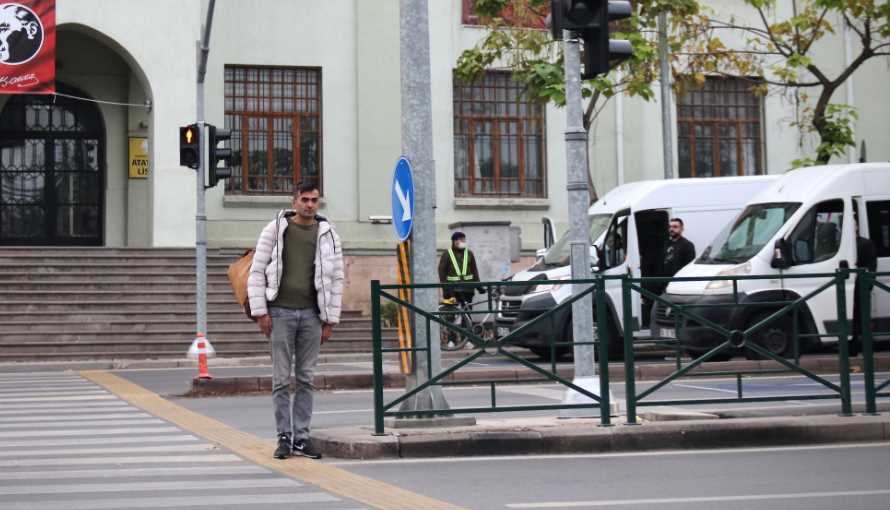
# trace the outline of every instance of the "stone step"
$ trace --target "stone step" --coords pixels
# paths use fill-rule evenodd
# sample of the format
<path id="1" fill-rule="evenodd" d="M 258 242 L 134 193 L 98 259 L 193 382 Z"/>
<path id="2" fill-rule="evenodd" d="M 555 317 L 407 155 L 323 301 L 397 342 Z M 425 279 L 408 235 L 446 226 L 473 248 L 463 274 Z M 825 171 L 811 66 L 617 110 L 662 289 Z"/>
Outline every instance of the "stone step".
<path id="1" fill-rule="evenodd" d="M 137 300 L 169 303 L 170 302 L 195 302 L 195 290 L 191 288 L 176 291 L 132 289 L 126 290 L 95 290 L 91 291 L 69 290 L 59 290 L 55 291 L 43 290 L 7 290 L 0 292 L 6 302 L 13 303 L 17 301 L 51 301 L 66 300 L 72 303 L 83 301 L 107 301 L 111 303 Z M 208 302 L 235 302 L 230 288 L 207 290 Z"/>
<path id="2" fill-rule="evenodd" d="M 51 293 L 76 291 L 81 293 L 90 292 L 118 292 L 133 295 L 147 292 L 166 293 L 174 293 L 195 292 L 196 283 L 194 278 L 188 278 L 172 279 L 168 281 L 95 281 L 90 280 L 68 281 L 63 280 L 55 281 L 0 281 L 0 296 L 11 295 L 15 292 Z M 228 281 L 224 281 L 218 278 L 208 279 L 206 288 L 208 292 L 220 293 L 227 292 L 232 296 L 232 288 Z"/>
<path id="3" fill-rule="evenodd" d="M 195 334 L 193 326 L 186 327 L 171 327 L 164 329 L 117 331 L 106 329 L 98 331 L 83 331 L 72 329 L 64 329 L 29 331 L 19 331 L 0 334 L 0 345 L 49 341 L 57 342 L 66 341 L 76 342 L 81 341 L 95 341 L 100 339 L 122 343 L 149 343 L 159 340 L 192 340 Z M 208 324 L 208 337 L 215 339 L 234 340 L 253 339 L 257 341 L 268 341 L 256 328 L 241 330 L 217 329 Z M 335 328 L 333 337 L 338 341 L 362 341 L 370 344 L 372 336 L 370 331 L 358 330 L 339 332 Z M 384 340 L 397 339 L 397 332 L 388 330 L 384 335 Z"/>
<path id="4" fill-rule="evenodd" d="M 29 322 L 15 320 L 0 323 L 0 339 L 5 335 L 26 334 L 54 334 L 60 331 L 68 333 L 96 333 L 100 334 L 166 331 L 172 331 L 188 333 L 194 331 L 194 320 L 188 321 L 165 320 L 149 321 L 116 320 L 110 321 L 69 321 L 49 320 Z M 212 333 L 224 332 L 233 333 L 258 334 L 258 326 L 253 322 L 244 318 L 222 321 L 208 321 L 208 330 Z M 371 337 L 371 328 L 364 324 L 348 322 L 337 325 L 334 330 L 335 336 L 354 336 L 359 335 Z M 383 336 L 393 336 L 397 331 L 393 328 L 382 328 Z"/>
<path id="5" fill-rule="evenodd" d="M 51 341 L 20 343 L 9 343 L 0 340 L 0 358 L 13 355 L 19 356 L 30 355 L 35 359 L 61 354 L 92 352 L 108 354 L 117 353 L 134 353 L 136 358 L 144 358 L 159 352 L 175 352 L 180 357 L 185 357 L 191 344 L 191 340 L 177 340 L 161 340 L 132 344 L 106 340 L 60 341 Z M 247 339 L 228 339 L 211 337 L 211 342 L 217 354 L 223 356 L 232 355 L 233 351 L 251 351 L 262 354 L 269 352 L 268 340 L 254 341 Z M 357 340 L 337 341 L 332 339 L 322 345 L 322 352 L 370 352 L 372 343 Z M 396 347 L 396 342 L 387 342 L 385 347 Z"/>
<path id="6" fill-rule="evenodd" d="M 99 264 L 107 262 L 122 264 L 140 265 L 147 264 L 169 266 L 195 266 L 195 255 L 178 255 L 170 254 L 156 255 L 152 254 L 102 255 L 91 255 L 74 253 L 72 254 L 61 254 L 50 257 L 30 256 L 25 255 L 19 256 L 0 256 L 0 267 L 13 267 L 25 264 L 31 266 L 43 264 L 57 265 L 67 263 L 73 265 L 80 265 Z M 237 259 L 228 257 L 208 257 L 208 264 L 230 264 Z"/>
<path id="7" fill-rule="evenodd" d="M 116 248 L 94 247 L 74 247 L 0 247 L 0 257 L 45 258 L 59 256 L 63 257 L 75 255 L 80 256 L 117 256 L 136 255 L 141 256 L 152 255 L 195 256 L 195 248 Z M 208 250 L 208 256 L 220 254 L 220 250 Z"/>
<path id="8" fill-rule="evenodd" d="M 103 274 L 120 273 L 128 274 L 133 273 L 182 273 L 195 274 L 195 264 L 161 264 L 152 262 L 138 265 L 127 264 L 112 262 L 94 261 L 94 262 L 74 264 L 63 262 L 40 263 L 36 262 L 29 263 L 25 262 L 15 265 L 0 265 L 0 271 L 8 273 L 27 274 L 44 274 L 61 273 L 66 274 L 83 272 Z M 208 274 L 225 274 L 231 261 L 210 261 L 207 266 Z"/>
<path id="9" fill-rule="evenodd" d="M 187 313 L 172 308 L 167 310 L 147 311 L 128 313 L 117 313 L 113 311 L 57 313 L 49 315 L 43 312 L 24 312 L 20 313 L 4 311 L 0 311 L 0 327 L 5 323 L 12 323 L 31 324 L 39 322 L 77 323 L 122 321 L 136 323 L 166 321 L 193 324 L 196 318 L 194 310 Z M 212 324 L 223 324 L 231 322 L 239 322 L 252 323 L 239 309 L 234 312 L 208 312 L 208 322 Z M 357 313 L 343 313 L 339 327 L 362 328 L 370 330 L 372 326 L 370 318 L 364 317 Z"/>
<path id="10" fill-rule="evenodd" d="M 0 285 L 52 284 L 57 283 L 138 283 L 188 283 L 194 285 L 196 280 L 195 272 L 190 271 L 168 272 L 123 272 L 107 273 L 91 271 L 87 272 L 70 271 L 66 272 L 17 273 L 0 271 Z M 227 276 L 223 273 L 208 273 L 208 283 L 229 283 Z"/>

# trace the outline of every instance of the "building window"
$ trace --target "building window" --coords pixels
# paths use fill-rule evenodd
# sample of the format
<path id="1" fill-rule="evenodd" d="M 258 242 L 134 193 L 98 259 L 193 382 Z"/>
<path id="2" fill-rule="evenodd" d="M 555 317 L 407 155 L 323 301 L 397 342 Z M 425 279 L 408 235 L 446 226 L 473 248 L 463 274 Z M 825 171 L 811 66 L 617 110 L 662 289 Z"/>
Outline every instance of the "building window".
<path id="1" fill-rule="evenodd" d="M 234 194 L 291 194 L 295 183 L 308 179 L 322 187 L 321 84 L 321 69 L 315 68 L 233 66 L 225 66 L 225 127 L 230 130 L 233 158 L 233 174 L 227 184 L 227 192 Z"/>
<path id="2" fill-rule="evenodd" d="M 751 82 L 744 79 L 708 78 L 701 89 L 690 91 L 678 98 L 678 156 L 680 177 L 708 177 L 763 174 L 762 99 L 750 91 Z"/>
<path id="3" fill-rule="evenodd" d="M 508 196 L 545 197 L 546 179 L 545 109 L 543 103 L 527 101 L 522 95 L 522 88 L 507 72 L 489 72 L 471 85 L 454 80 L 454 127 L 455 196 Z"/>

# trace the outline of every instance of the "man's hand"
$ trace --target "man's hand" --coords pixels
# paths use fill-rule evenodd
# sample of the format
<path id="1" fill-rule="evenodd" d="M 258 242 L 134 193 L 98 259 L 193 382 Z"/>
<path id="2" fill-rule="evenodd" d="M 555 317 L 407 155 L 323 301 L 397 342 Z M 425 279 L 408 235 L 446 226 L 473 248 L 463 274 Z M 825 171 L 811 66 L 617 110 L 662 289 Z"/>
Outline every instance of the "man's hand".
<path id="1" fill-rule="evenodd" d="M 270 316 L 267 314 L 261 316 L 257 318 L 257 323 L 259 326 L 260 330 L 265 337 L 270 337 L 272 330 L 272 321 Z"/>
<path id="2" fill-rule="evenodd" d="M 324 344 L 332 335 L 333 325 L 326 323 L 322 325 L 321 344 Z"/>

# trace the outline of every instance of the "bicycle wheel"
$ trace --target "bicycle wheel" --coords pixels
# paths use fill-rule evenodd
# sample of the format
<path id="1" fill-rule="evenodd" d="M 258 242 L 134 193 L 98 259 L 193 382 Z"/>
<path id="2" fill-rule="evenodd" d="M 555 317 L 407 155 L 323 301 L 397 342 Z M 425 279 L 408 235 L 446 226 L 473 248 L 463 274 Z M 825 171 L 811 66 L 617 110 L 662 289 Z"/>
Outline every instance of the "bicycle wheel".
<path id="1" fill-rule="evenodd" d="M 440 325 L 440 342 L 441 350 L 446 351 L 455 351 L 463 348 L 468 341 L 467 337 L 456 329 Z M 440 307 L 439 311 L 441 312 L 440 318 L 454 327 L 467 328 L 467 316 L 459 307 L 445 305 Z"/>

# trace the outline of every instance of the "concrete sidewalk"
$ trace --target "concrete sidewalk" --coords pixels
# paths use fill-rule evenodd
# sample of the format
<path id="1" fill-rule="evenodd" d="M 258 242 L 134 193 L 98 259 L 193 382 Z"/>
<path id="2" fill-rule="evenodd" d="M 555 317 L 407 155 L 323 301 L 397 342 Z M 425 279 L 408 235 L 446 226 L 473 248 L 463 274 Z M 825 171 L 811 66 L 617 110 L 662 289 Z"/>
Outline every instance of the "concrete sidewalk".
<path id="1" fill-rule="evenodd" d="M 614 426 L 600 427 L 598 419 L 530 418 L 479 421 L 476 426 L 441 428 L 406 428 L 390 429 L 384 436 L 375 436 L 371 427 L 345 427 L 313 431 L 313 440 L 327 456 L 352 459 L 369 459 L 503 455 L 591 453 L 656 450 L 663 449 L 693 449 L 812 444 L 847 442 L 877 442 L 890 440 L 890 414 L 872 416 L 856 415 L 852 416 L 822 415 L 815 416 L 643 422 L 638 425 L 624 425 L 616 418 Z"/>
<path id="2" fill-rule="evenodd" d="M 258 367 L 259 374 L 236 377 L 221 377 L 208 380 L 194 380 L 191 389 L 185 396 L 196 397 L 253 394 L 259 393 L 268 394 L 272 387 L 270 367 Z M 495 380 L 505 382 L 516 382 L 540 380 L 544 375 L 518 364 L 500 367 L 463 367 L 446 378 L 446 382 L 463 382 Z M 690 375 L 706 377 L 710 373 L 726 377 L 728 371 L 754 375 L 759 372 L 769 375 L 792 373 L 774 361 L 732 360 L 734 361 L 705 363 L 692 371 Z M 332 370 L 320 365 L 316 371 L 315 386 L 319 389 L 328 390 L 373 388 L 374 382 L 371 368 L 362 371 Z M 648 362 L 635 364 L 636 381 L 661 380 L 677 370 L 673 362 Z M 814 356 L 801 359 L 801 367 L 818 374 L 837 374 L 837 358 L 829 356 Z M 383 387 L 392 388 L 405 387 L 405 377 L 398 371 L 398 367 L 395 363 L 384 366 Z M 614 381 L 624 381 L 624 363 L 610 363 L 609 368 L 609 380 Z M 875 371 L 890 371 L 890 354 L 880 354 L 875 357 Z M 557 365 L 557 374 L 562 378 L 571 379 L 575 373 L 571 364 Z M 862 371 L 862 358 L 853 358 L 850 363 L 854 374 Z M 550 364 L 540 364 L 546 370 L 550 370 Z"/>

